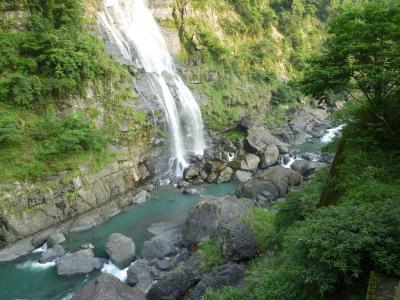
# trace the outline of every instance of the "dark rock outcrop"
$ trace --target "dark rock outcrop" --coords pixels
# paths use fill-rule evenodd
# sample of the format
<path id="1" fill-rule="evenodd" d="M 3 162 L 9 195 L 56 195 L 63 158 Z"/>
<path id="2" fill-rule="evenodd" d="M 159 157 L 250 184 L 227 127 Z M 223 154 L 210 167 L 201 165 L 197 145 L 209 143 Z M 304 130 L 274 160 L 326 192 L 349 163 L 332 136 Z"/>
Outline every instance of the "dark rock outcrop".
<path id="1" fill-rule="evenodd" d="M 237 264 L 230 263 L 217 268 L 200 281 L 193 290 L 188 297 L 189 300 L 199 300 L 203 295 L 207 289 L 218 289 L 222 288 L 226 286 L 232 286 L 236 287 L 241 286 L 243 281 L 244 275 L 244 268 Z"/>
<path id="2" fill-rule="evenodd" d="M 159 299 L 167 300 L 182 299 L 188 291 L 196 282 L 184 268 L 179 268 L 167 273 L 158 281 L 151 287 L 147 295 L 147 300 L 161 300 Z"/>
<path id="3" fill-rule="evenodd" d="M 216 239 L 218 244 L 222 250 L 222 252 L 226 259 L 228 260 L 237 262 L 249 259 L 256 256 L 259 251 L 257 241 L 250 230 L 243 224 L 236 221 L 234 221 L 227 223 L 222 223 L 218 226 L 217 230 Z"/>

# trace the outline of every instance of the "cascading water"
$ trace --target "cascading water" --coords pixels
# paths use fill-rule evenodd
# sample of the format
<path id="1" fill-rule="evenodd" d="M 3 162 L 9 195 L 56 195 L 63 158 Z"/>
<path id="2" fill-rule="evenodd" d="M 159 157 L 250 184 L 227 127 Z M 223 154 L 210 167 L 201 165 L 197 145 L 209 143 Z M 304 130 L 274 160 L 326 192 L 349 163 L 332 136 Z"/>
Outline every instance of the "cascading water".
<path id="1" fill-rule="evenodd" d="M 113 45 L 117 47 L 124 60 L 145 70 L 148 81 L 153 93 L 157 98 L 164 111 L 168 125 L 171 143 L 170 176 L 181 177 L 188 164 L 186 156 L 189 151 L 201 156 L 205 148 L 204 129 L 201 112 L 199 107 L 191 92 L 180 77 L 177 72 L 163 36 L 149 8 L 146 0 L 104 0 L 104 10 L 98 14 L 98 21 L 107 34 Z"/>

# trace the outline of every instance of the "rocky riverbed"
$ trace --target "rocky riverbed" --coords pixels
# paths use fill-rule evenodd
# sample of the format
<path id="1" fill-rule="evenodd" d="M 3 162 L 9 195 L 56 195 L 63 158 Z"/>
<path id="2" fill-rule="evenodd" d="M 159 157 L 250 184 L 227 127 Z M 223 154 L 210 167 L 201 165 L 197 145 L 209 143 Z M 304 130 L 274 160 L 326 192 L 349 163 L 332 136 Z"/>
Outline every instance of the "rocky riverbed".
<path id="1" fill-rule="evenodd" d="M 77 288 L 85 281 L 78 280 L 72 290 L 75 294 L 73 299 L 179 299 L 185 297 L 189 299 L 200 299 L 206 289 L 222 287 L 226 285 L 242 286 L 245 268 L 242 263 L 259 255 L 259 246 L 255 237 L 241 220 L 249 215 L 254 207 L 269 209 L 274 203 L 283 201 L 286 194 L 312 178 L 315 172 L 331 163 L 332 156 L 321 156 L 319 152 L 309 153 L 299 152 L 298 141 L 313 143 L 326 142 L 335 136 L 332 130 L 328 131 L 332 126 L 324 110 L 304 110 L 298 114 L 298 118 L 290 122 L 283 133 L 278 136 L 258 124 L 242 121 L 238 126 L 248 134 L 243 141 L 235 144 L 223 137 L 215 137 L 213 145 L 205 151 L 204 156 L 192 156 L 192 165 L 185 171 L 183 180 L 176 183 L 178 190 L 186 197 L 195 197 L 198 201 L 187 203 L 186 210 L 190 210 L 185 218 L 174 218 L 164 223 L 149 224 L 141 230 L 150 232 L 140 239 L 132 238 L 129 233 L 120 232 L 116 226 L 114 233 L 108 230 L 102 234 L 103 244 L 93 244 L 88 234 L 86 240 L 79 239 L 82 244 L 71 246 L 74 234 L 62 226 L 45 231 L 29 239 L 29 249 L 45 244 L 36 251 L 42 252 L 33 263 L 37 266 L 55 269 L 58 277 L 66 281 L 84 276 L 91 280 L 76 293 Z M 206 238 L 211 239 L 222 251 L 224 264 L 213 270 L 205 270 L 204 259 L 197 250 L 200 242 Z M 218 196 L 200 195 L 205 184 L 220 184 L 234 181 L 237 187 L 231 193 Z M 135 199 L 134 203 L 143 203 L 149 199 L 151 189 L 148 187 L 128 196 Z M 25 253 L 17 251 L 12 258 Z M 151 220 L 157 220 L 156 214 Z M 139 224 L 132 219 L 133 224 Z M 100 270 L 103 274 L 98 276 Z"/>

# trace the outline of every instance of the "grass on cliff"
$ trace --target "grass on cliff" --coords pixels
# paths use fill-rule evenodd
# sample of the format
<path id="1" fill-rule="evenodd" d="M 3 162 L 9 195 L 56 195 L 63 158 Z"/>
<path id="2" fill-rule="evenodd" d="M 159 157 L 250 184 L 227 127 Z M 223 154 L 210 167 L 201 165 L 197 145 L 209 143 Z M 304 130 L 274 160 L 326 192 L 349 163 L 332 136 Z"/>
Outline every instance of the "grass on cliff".
<path id="1" fill-rule="evenodd" d="M 0 175 L 0 183 L 18 180 L 33 180 L 52 175 L 60 171 L 74 170 L 78 168 L 80 163 L 84 162 L 95 166 L 105 162 L 110 158 L 110 154 L 105 151 L 106 145 L 106 140 L 102 132 L 94 127 L 92 121 L 86 116 L 79 114 L 71 114 L 62 119 L 52 112 L 39 116 L 27 110 L 6 105 L 0 103 L 0 164 L 2 168 Z"/>

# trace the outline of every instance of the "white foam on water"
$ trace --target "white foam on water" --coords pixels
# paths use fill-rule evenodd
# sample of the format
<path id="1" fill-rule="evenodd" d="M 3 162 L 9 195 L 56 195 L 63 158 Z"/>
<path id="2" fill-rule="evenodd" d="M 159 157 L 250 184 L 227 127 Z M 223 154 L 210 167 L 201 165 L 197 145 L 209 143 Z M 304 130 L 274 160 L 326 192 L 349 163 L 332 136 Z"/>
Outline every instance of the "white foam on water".
<path id="1" fill-rule="evenodd" d="M 228 153 L 227 156 L 229 162 L 233 161 L 235 158 L 235 154 L 233 153 Z"/>
<path id="2" fill-rule="evenodd" d="M 289 159 L 286 163 L 284 157 L 281 157 L 279 164 L 284 167 L 290 169 L 292 164 L 296 161 L 299 160 L 305 160 L 301 157 L 296 155 L 291 155 L 293 154 L 289 155 L 288 156 Z"/>
<path id="3" fill-rule="evenodd" d="M 68 300 L 72 299 L 72 298 L 74 295 L 74 293 L 68 293 L 66 296 L 61 299 L 62 300 Z"/>
<path id="4" fill-rule="evenodd" d="M 32 253 L 40 253 L 44 252 L 48 249 L 47 242 L 45 243 L 40 247 L 32 251 Z"/>
<path id="5" fill-rule="evenodd" d="M 116 277 L 123 282 L 126 282 L 127 278 L 127 274 L 128 268 L 126 268 L 122 270 L 120 269 L 110 261 L 106 263 L 101 270 L 102 273 L 107 273 L 112 275 Z"/>
<path id="6" fill-rule="evenodd" d="M 26 262 L 18 264 L 15 266 L 19 269 L 36 270 L 42 270 L 50 268 L 55 266 L 56 264 L 55 262 L 41 263 L 37 262 L 39 261 L 26 261 Z"/>
<path id="7" fill-rule="evenodd" d="M 337 127 L 326 130 L 329 131 L 321 138 L 321 142 L 325 143 L 329 143 L 341 132 L 345 125 L 344 124 L 337 126 Z"/>

